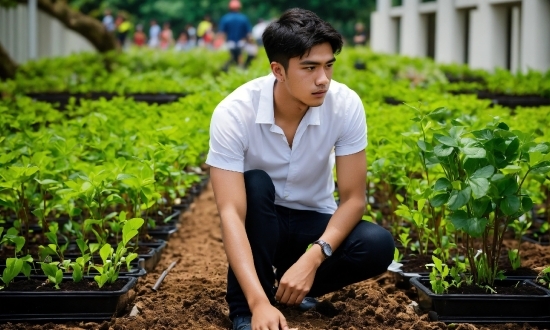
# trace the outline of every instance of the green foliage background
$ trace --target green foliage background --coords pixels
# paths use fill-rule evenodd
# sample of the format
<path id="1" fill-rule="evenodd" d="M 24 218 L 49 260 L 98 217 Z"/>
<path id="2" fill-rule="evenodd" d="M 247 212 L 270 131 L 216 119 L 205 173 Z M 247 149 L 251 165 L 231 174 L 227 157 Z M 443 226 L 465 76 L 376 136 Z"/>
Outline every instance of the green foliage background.
<path id="1" fill-rule="evenodd" d="M 100 0 L 69 0 L 70 5 L 82 12 L 101 19 L 105 9 L 110 8 L 115 15 L 119 10 L 125 12 L 134 24 L 143 24 L 147 31 L 151 19 L 156 19 L 159 23 L 170 22 L 176 36 L 182 31 L 186 24 L 192 24 L 196 26 L 205 15 L 210 15 L 214 23 L 218 22 L 222 15 L 227 12 L 228 0 Z M 285 0 L 273 0 L 269 1 L 257 0 L 241 0 L 243 6 L 242 10 L 249 18 L 252 24 L 256 23 L 259 18 L 268 19 L 275 18 L 287 9 L 295 7 L 300 7 L 314 11 L 322 18 L 328 21 L 348 39 L 353 36 L 353 27 L 356 22 L 362 22 L 368 31 L 370 24 L 370 13 L 375 10 L 376 0 L 341 0 L 337 1 L 317 0 L 305 0 L 301 1 Z"/>

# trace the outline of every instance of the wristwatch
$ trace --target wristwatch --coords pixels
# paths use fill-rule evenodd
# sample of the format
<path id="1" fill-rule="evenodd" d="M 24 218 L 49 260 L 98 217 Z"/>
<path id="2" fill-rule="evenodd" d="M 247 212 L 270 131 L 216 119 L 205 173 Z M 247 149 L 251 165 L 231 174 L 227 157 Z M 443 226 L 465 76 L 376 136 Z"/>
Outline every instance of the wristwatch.
<path id="1" fill-rule="evenodd" d="M 331 256 L 332 254 L 332 249 L 330 245 L 326 242 L 322 240 L 318 240 L 314 242 L 311 244 L 316 244 L 320 245 L 321 249 L 322 252 L 325 257 L 325 259 Z"/>

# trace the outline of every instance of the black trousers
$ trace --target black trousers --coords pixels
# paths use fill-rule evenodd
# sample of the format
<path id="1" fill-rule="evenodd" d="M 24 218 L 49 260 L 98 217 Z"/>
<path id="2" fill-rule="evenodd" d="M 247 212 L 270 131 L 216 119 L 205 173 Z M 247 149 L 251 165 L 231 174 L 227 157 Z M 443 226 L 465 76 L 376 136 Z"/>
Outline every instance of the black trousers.
<path id="1" fill-rule="evenodd" d="M 261 284 L 271 303 L 275 303 L 274 283 L 293 265 L 306 250 L 308 246 L 323 234 L 332 215 L 317 212 L 291 209 L 274 204 L 275 190 L 272 180 L 264 170 L 251 170 L 244 173 L 247 202 L 247 210 L 245 226 L 252 251 L 255 267 Z M 386 271 L 393 258 L 394 248 L 393 238 L 389 232 L 378 225 L 361 220 L 332 256 L 324 261 L 318 269 L 311 289 L 307 296 L 316 297 L 340 289 L 344 286 L 370 278 Z M 238 315 L 251 314 L 244 294 L 233 272 L 229 266 L 228 275 L 228 286 L 226 298 L 229 306 L 231 320 Z M 273 267 L 277 270 L 275 275 Z"/>

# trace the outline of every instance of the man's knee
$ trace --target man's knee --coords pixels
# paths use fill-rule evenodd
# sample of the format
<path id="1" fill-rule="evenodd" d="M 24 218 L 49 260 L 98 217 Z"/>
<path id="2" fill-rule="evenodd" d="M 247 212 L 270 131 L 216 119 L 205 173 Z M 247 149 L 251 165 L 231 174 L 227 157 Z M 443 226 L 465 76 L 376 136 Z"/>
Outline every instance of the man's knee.
<path id="1" fill-rule="evenodd" d="M 377 273 L 383 273 L 392 262 L 395 246 L 393 238 L 389 231 L 378 225 L 371 223 L 362 221 L 352 233 L 353 237 L 352 238 L 357 254 L 369 272 L 375 271 Z"/>
<path id="2" fill-rule="evenodd" d="M 256 169 L 255 170 L 244 171 L 245 190 L 246 188 L 247 199 L 260 197 L 261 196 L 273 197 L 274 200 L 275 189 L 273 182 L 269 175 L 265 171 Z"/>

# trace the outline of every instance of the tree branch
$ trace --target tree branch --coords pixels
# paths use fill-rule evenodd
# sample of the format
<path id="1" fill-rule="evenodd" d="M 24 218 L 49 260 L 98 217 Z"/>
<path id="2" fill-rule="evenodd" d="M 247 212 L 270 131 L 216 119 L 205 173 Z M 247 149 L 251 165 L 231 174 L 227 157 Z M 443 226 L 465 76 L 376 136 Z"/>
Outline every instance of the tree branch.
<path id="1" fill-rule="evenodd" d="M 37 0 L 38 8 L 61 22 L 65 26 L 69 29 L 74 31 L 81 35 L 85 38 L 95 47 L 97 51 L 102 53 L 119 48 L 118 47 L 114 35 L 108 32 L 100 21 L 94 18 L 72 9 L 65 0 Z M 28 0 L 17 0 L 18 3 L 24 4 L 28 4 Z"/>
<path id="2" fill-rule="evenodd" d="M 0 80 L 14 79 L 17 68 L 17 64 L 10 56 L 0 43 Z"/>

